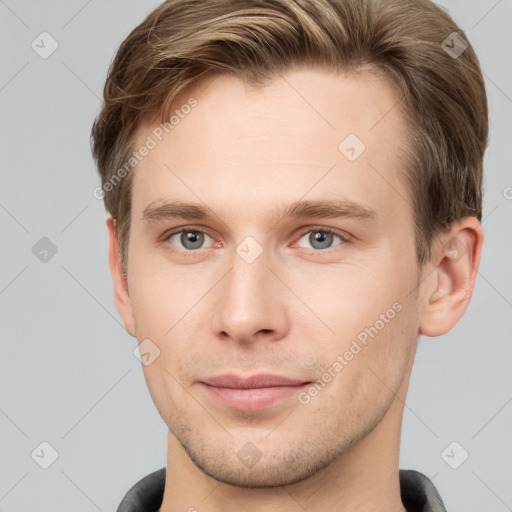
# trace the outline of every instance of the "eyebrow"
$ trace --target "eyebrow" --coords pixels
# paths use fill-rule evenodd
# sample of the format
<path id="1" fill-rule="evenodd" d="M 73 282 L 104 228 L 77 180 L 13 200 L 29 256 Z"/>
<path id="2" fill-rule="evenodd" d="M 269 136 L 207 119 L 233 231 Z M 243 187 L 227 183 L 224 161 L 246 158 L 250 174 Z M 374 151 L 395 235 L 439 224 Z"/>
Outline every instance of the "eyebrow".
<path id="1" fill-rule="evenodd" d="M 277 208 L 271 212 L 270 220 L 276 223 L 285 218 L 301 219 L 306 218 L 320 218 L 324 219 L 349 218 L 370 221 L 378 220 L 377 212 L 361 204 L 346 200 L 326 200 L 320 201 L 300 200 Z M 148 225 L 166 219 L 178 218 L 189 219 L 205 219 L 218 216 L 211 209 L 204 205 L 177 201 L 169 202 L 163 202 L 157 200 L 146 207 L 142 214 L 142 221 Z"/>

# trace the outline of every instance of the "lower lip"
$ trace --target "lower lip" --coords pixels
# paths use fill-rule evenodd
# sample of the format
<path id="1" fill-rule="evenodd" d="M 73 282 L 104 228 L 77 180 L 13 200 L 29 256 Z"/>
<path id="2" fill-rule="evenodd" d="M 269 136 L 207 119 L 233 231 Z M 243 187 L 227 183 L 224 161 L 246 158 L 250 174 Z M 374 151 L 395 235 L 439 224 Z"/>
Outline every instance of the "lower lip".
<path id="1" fill-rule="evenodd" d="M 310 382 L 300 385 L 267 387 L 263 388 L 252 388 L 246 389 L 218 387 L 201 383 L 202 387 L 206 390 L 209 395 L 225 405 L 232 408 L 247 410 L 260 410 L 271 406 L 280 400 L 295 395 L 302 390 L 310 385 Z"/>

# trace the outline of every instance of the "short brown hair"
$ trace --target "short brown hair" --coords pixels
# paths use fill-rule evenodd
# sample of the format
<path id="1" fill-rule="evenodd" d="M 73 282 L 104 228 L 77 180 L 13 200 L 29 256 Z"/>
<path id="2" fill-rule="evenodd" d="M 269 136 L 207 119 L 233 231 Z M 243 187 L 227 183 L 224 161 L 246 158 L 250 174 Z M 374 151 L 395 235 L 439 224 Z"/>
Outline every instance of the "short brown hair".
<path id="1" fill-rule="evenodd" d="M 257 87 L 293 66 L 322 65 L 328 69 L 352 72 L 366 70 L 385 75 L 393 80 L 401 97 L 399 106 L 409 129 L 405 176 L 414 208 L 415 240 L 418 263 L 422 266 L 430 257 L 431 245 L 435 236 L 449 228 L 452 222 L 466 216 L 475 216 L 481 221 L 483 158 L 488 136 L 488 108 L 484 82 L 477 57 L 465 35 L 446 12 L 428 0 L 175 0 L 167 0 L 150 13 L 123 41 L 110 67 L 104 90 L 104 104 L 91 129 L 92 150 L 101 177 L 105 207 L 116 221 L 122 267 L 126 276 L 133 174 L 125 171 L 118 185 L 111 180 L 133 153 L 136 131 L 144 117 L 151 113 L 159 115 L 162 122 L 169 119 L 172 101 L 184 88 L 211 74 L 230 73 Z M 459 56 L 449 48 L 465 48 Z"/>

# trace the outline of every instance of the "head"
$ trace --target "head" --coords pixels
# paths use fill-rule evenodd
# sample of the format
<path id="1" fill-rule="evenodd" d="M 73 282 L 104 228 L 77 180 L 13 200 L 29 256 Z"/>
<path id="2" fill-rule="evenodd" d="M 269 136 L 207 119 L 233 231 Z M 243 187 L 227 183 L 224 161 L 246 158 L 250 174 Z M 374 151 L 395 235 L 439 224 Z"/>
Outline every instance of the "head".
<path id="1" fill-rule="evenodd" d="M 304 479 L 348 450 L 377 426 L 407 382 L 419 334 L 434 336 L 447 332 L 462 317 L 471 296 L 483 238 L 481 229 L 483 156 L 487 141 L 487 105 L 482 75 L 471 44 L 457 57 L 442 42 L 462 31 L 444 11 L 429 1 L 321 0 L 215 1 L 175 0 L 162 3 L 122 43 L 107 76 L 103 108 L 92 129 L 93 151 L 102 180 L 102 195 L 109 215 L 110 259 L 117 307 L 130 334 L 151 345 L 155 361 L 143 367 L 149 390 L 163 419 L 194 462 L 207 473 L 226 482 L 252 486 L 278 485 Z M 203 379 L 225 373 L 284 375 L 310 383 L 298 397 L 258 411 L 237 410 L 218 403 L 204 390 Z M 257 448 L 261 459 L 251 468 L 240 463 L 239 451 L 249 442 Z M 278 418 L 287 416 L 286 426 L 267 434 Z"/>

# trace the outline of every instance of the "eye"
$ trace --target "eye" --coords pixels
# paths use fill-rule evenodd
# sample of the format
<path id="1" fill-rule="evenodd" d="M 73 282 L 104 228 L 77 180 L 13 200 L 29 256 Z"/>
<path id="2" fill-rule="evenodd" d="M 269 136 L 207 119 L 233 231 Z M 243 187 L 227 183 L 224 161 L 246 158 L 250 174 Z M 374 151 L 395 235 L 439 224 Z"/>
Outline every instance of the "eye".
<path id="1" fill-rule="evenodd" d="M 175 247 L 180 251 L 186 253 L 193 253 L 200 249 L 204 248 L 205 238 L 211 238 L 205 231 L 199 228 L 194 227 L 192 228 L 182 228 L 176 231 L 167 233 L 162 236 L 163 241 Z M 308 248 L 307 246 L 301 245 L 300 241 L 307 237 L 307 243 L 311 244 L 310 248 L 315 252 L 326 252 L 327 249 L 349 242 L 349 235 L 343 236 L 330 228 L 321 228 L 310 229 L 304 232 L 296 243 L 299 247 Z M 333 246 L 334 239 L 339 239 L 340 243 Z"/>
<path id="2" fill-rule="evenodd" d="M 348 237 L 344 237 L 336 232 L 332 230 L 325 228 L 316 228 L 303 233 L 300 238 L 298 242 L 307 236 L 307 243 L 310 243 L 312 247 L 315 251 L 323 251 L 332 247 L 333 240 L 337 238 L 342 242 L 336 245 L 343 245 L 343 243 L 348 242 Z M 300 243 L 299 246 L 304 247 Z"/>
<path id="3" fill-rule="evenodd" d="M 182 229 L 173 233 L 169 233 L 164 236 L 164 240 L 168 241 L 172 244 L 185 251 L 194 251 L 201 248 L 205 241 L 205 237 L 210 238 L 204 231 L 197 228 L 191 229 Z M 178 247 L 180 243 L 182 247 Z"/>

